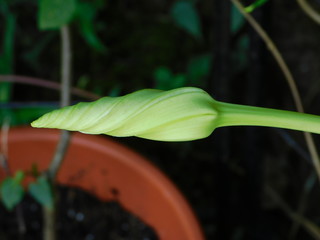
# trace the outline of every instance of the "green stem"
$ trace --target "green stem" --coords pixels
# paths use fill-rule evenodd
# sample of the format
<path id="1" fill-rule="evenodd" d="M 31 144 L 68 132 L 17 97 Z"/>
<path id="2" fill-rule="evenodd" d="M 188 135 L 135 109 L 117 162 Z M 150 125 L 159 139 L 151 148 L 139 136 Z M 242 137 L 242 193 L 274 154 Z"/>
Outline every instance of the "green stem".
<path id="1" fill-rule="evenodd" d="M 273 127 L 297 130 L 308 132 L 316 133 L 320 134 L 320 116 L 296 112 L 266 108 L 240 105 L 220 102 L 217 102 L 216 106 L 219 114 L 218 125 L 217 127 L 230 126 L 258 126 Z"/>

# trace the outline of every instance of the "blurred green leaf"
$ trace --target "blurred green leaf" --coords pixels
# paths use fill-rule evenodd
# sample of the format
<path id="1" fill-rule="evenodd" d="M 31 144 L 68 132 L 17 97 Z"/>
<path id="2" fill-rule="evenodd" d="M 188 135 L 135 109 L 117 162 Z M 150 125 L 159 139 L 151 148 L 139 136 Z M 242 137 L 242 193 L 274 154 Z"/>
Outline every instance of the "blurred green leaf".
<path id="1" fill-rule="evenodd" d="M 166 67 L 160 66 L 162 67 L 158 67 L 154 72 L 154 77 L 156 84 L 155 88 L 163 90 L 168 90 L 170 87 L 170 83 L 172 80 L 173 75 L 170 69 Z"/>
<path id="2" fill-rule="evenodd" d="M 13 69 L 13 63 L 14 43 L 14 37 L 15 31 L 16 19 L 14 15 L 9 13 L 8 13 L 4 16 L 6 19 L 2 43 L 3 41 L 2 49 L 2 53 L 0 56 L 0 73 L 3 74 L 8 74 L 12 73 Z"/>
<path id="3" fill-rule="evenodd" d="M 29 185 L 29 192 L 34 199 L 40 203 L 40 204 L 48 209 L 52 209 L 54 201 L 53 200 L 53 196 L 51 186 L 47 179 L 45 177 L 41 176 L 39 177 L 38 177 L 36 182 Z"/>
<path id="4" fill-rule="evenodd" d="M 94 85 L 93 93 L 95 93 L 97 95 L 103 95 L 103 88 L 102 90 L 101 86 L 97 85 L 95 87 Z"/>
<path id="5" fill-rule="evenodd" d="M 1 82 L 0 85 L 0 102 L 8 102 L 10 100 L 11 92 L 11 88 L 12 84 L 7 82 Z"/>
<path id="6" fill-rule="evenodd" d="M 162 67 L 158 67 L 154 72 L 154 80 L 155 78 L 157 88 L 165 90 L 163 88 L 163 87 L 165 88 L 171 80 L 173 75 L 170 69 L 166 67 L 160 66 Z"/>
<path id="7" fill-rule="evenodd" d="M 174 75 L 173 74 L 169 68 L 165 67 L 161 66 L 163 67 L 158 67 L 154 72 L 154 78 L 156 82 L 156 88 L 159 89 L 164 90 L 168 90 L 177 88 L 182 87 L 186 85 L 186 77 L 184 74 L 180 74 Z"/>
<path id="8" fill-rule="evenodd" d="M 58 29 L 62 27 L 64 25 L 68 24 L 72 18 L 75 12 L 76 8 L 76 0 L 39 0 L 38 26 L 42 30 L 54 29 Z"/>
<path id="9" fill-rule="evenodd" d="M 247 7 L 245 9 L 246 12 L 250 13 L 252 12 L 257 8 L 265 4 L 268 0 L 256 0 L 256 1 Z"/>
<path id="10" fill-rule="evenodd" d="M 188 65 L 187 72 L 187 77 L 190 84 L 197 85 L 203 85 L 203 82 L 204 78 L 208 76 L 211 68 L 212 62 L 212 58 L 210 54 L 206 54 L 198 57 L 192 58 Z"/>
<path id="11" fill-rule="evenodd" d="M 234 50 L 232 54 L 233 65 L 234 67 L 233 71 L 236 72 L 238 72 L 244 70 L 248 65 L 248 59 L 247 59 L 249 44 L 249 39 L 248 35 L 244 35 L 238 39 L 234 45 L 235 45 Z"/>
<path id="12" fill-rule="evenodd" d="M 14 178 L 13 178 L 16 183 L 21 183 L 25 176 L 24 172 L 20 170 L 16 172 Z"/>
<path id="13" fill-rule="evenodd" d="M 187 79 L 185 74 L 176 74 L 172 80 L 172 84 L 170 89 L 180 88 L 181 87 L 185 86 L 187 81 L 186 81 Z"/>
<path id="14" fill-rule="evenodd" d="M 27 108 L 17 109 L 14 111 L 16 120 L 16 124 L 27 124 L 29 123 L 39 116 L 40 116 L 54 109 L 54 107 L 47 107 L 43 106 L 45 107 L 37 107 Z"/>
<path id="15" fill-rule="evenodd" d="M 22 199 L 24 194 L 24 190 L 21 184 L 21 180 L 22 181 L 24 177 L 24 173 L 21 171 L 17 171 L 14 177 L 8 177 L 2 182 L 0 192 L 1 190 L 1 199 L 4 205 L 7 209 L 11 211 Z"/>
<path id="16" fill-rule="evenodd" d="M 94 21 L 97 13 L 97 10 L 102 6 L 98 3 L 92 2 L 80 2 L 77 4 L 76 15 L 77 20 L 78 18 L 79 29 L 82 36 L 89 45 L 96 50 L 104 54 L 107 50 L 106 46 L 104 45 L 98 37 L 96 33 L 95 25 Z"/>
<path id="17" fill-rule="evenodd" d="M 81 33 L 84 38 L 89 45 L 93 48 L 99 52 L 104 53 L 108 52 L 106 47 L 97 36 L 94 29 L 93 24 L 94 23 L 86 22 L 82 22 L 81 27 Z"/>
<path id="18" fill-rule="evenodd" d="M 33 163 L 31 167 L 31 170 L 29 172 L 30 175 L 36 178 L 40 176 L 41 172 L 39 171 L 38 166 L 36 163 Z"/>
<path id="19" fill-rule="evenodd" d="M 86 89 L 90 81 L 90 79 L 87 75 L 83 75 L 81 76 L 80 76 L 77 82 L 77 88 L 84 89 Z"/>
<path id="20" fill-rule="evenodd" d="M 200 39 L 202 38 L 201 27 L 201 26 L 198 14 L 192 2 L 190 1 L 185 0 L 181 0 L 176 2 L 175 2 L 171 9 L 171 15 L 175 21 L 176 25 L 180 27 L 195 37 L 195 38 Z"/>
<path id="21" fill-rule="evenodd" d="M 38 107 L 18 108 L 15 109 L 11 108 L 0 108 L 0 123 L 2 123 L 6 117 L 10 119 L 10 125 L 19 125 L 28 124 L 37 118 L 48 112 L 52 111 L 55 107 L 42 106 L 44 107 Z"/>
<path id="22" fill-rule="evenodd" d="M 121 91 L 121 86 L 118 84 L 111 88 L 108 94 L 108 96 L 112 97 L 116 97 L 120 95 Z"/>
<path id="23" fill-rule="evenodd" d="M 39 57 L 44 51 L 48 49 L 49 44 L 53 41 L 57 34 L 57 32 L 53 31 L 55 32 L 48 32 L 41 37 L 42 38 L 35 42 L 33 46 L 31 46 L 23 56 L 23 58 L 27 64 L 34 68 L 36 70 L 40 68 L 41 68 L 41 61 L 39 61 Z"/>
<path id="24" fill-rule="evenodd" d="M 2 49 L 2 53 L 0 56 L 0 74 L 11 74 L 13 71 L 14 44 L 14 38 L 16 22 L 16 17 L 8 11 L 7 5 L 3 3 L 1 8 L 1 12 L 3 15 L 5 19 L 5 25 L 3 35 L 3 39 L 1 39 L 3 44 L 1 48 Z M 4 82 L 0 82 L 0 102 L 7 102 L 10 100 L 11 90 L 11 83 Z"/>
<path id="25" fill-rule="evenodd" d="M 233 4 L 231 7 L 231 32 L 234 33 L 235 33 L 240 30 L 243 25 L 245 24 L 245 20 L 243 16 Z"/>
<path id="26" fill-rule="evenodd" d="M 10 124 L 11 127 L 12 123 L 12 113 L 11 109 L 4 108 L 0 108 L 0 124 L 1 126 L 4 122 L 8 121 Z"/>

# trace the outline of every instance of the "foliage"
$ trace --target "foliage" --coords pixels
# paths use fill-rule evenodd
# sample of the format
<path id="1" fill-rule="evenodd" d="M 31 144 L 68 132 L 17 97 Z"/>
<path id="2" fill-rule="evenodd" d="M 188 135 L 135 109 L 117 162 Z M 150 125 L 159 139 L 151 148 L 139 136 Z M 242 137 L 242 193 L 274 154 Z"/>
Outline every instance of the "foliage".
<path id="1" fill-rule="evenodd" d="M 157 89 L 166 90 L 182 87 L 186 85 L 186 78 L 184 74 L 178 74 L 174 75 L 169 68 L 165 67 L 159 67 L 155 70 L 154 74 L 154 78 L 156 82 L 156 86 L 155 86 Z"/>
<path id="2" fill-rule="evenodd" d="M 161 66 L 155 69 L 154 74 L 155 84 L 156 82 L 155 88 L 163 90 L 168 90 L 192 85 L 202 87 L 200 86 L 205 86 L 205 81 L 208 76 L 210 72 L 212 62 L 210 54 L 203 54 L 205 55 L 198 56 L 191 59 L 188 64 L 187 69 L 185 73 L 181 73 L 175 74 L 167 67 Z"/>
<path id="3" fill-rule="evenodd" d="M 12 211 L 16 205 L 22 201 L 25 191 L 22 182 L 26 175 L 23 171 L 17 171 L 13 177 L 8 177 L 3 180 L 0 187 L 1 199 L 3 203 L 7 210 Z M 47 179 L 43 176 L 39 175 L 35 166 L 33 166 L 31 172 L 32 176 L 36 177 L 36 181 L 29 185 L 28 191 L 33 198 L 40 204 L 49 209 L 52 209 L 53 205 L 53 195 L 51 187 Z"/>
<path id="4" fill-rule="evenodd" d="M 97 11 L 100 9 L 101 5 L 96 3 L 97 2 L 91 1 L 93 2 L 78 2 L 75 14 L 75 19 L 79 21 L 77 21 L 79 28 L 80 33 L 87 43 L 90 46 L 97 51 L 101 53 L 106 53 L 107 49 L 103 42 L 97 37 L 97 36 L 94 22 L 96 17 Z"/>
<path id="5" fill-rule="evenodd" d="M 50 105 L 46 106 L 47 105 L 39 106 L 29 106 L 31 107 L 26 106 L 13 108 L 9 108 L 10 104 L 3 104 L 2 108 L 0 110 L 0 122 L 4 122 L 5 119 L 8 119 L 11 126 L 21 125 L 25 125 L 30 123 L 31 121 L 40 116 L 46 113 L 51 111 L 56 108 L 54 105 Z"/>
<path id="6" fill-rule="evenodd" d="M 0 1 L 0 14 L 5 18 L 5 22 L 3 30 L 3 38 L 0 57 L 0 74 L 8 74 L 12 73 L 13 69 L 14 42 L 15 37 L 14 36 L 16 25 L 16 19 L 15 15 L 10 12 L 8 7 L 6 3 Z M 11 87 L 11 83 L 0 83 L 0 102 L 8 102 L 10 98 Z"/>
<path id="7" fill-rule="evenodd" d="M 22 199 L 24 194 L 24 190 L 21 184 L 21 180 L 22 181 L 24 177 L 24 173 L 21 171 L 17 171 L 14 177 L 8 177 L 2 181 L 0 189 L 1 195 L 1 199 L 5 207 L 9 210 L 13 210 L 13 209 Z"/>
<path id="8" fill-rule="evenodd" d="M 204 87 L 205 86 L 206 78 L 209 76 L 212 65 L 212 56 L 209 54 L 204 54 L 199 56 L 192 58 L 189 62 L 187 69 L 187 75 L 188 83 L 191 85 L 196 85 Z"/>
<path id="9" fill-rule="evenodd" d="M 39 29 L 43 30 L 54 29 L 58 29 L 64 25 L 68 24 L 71 20 L 74 14 L 76 7 L 76 0 L 40 0 L 39 3 L 38 23 Z"/>
<path id="10" fill-rule="evenodd" d="M 97 36 L 95 24 L 97 12 L 106 4 L 102 1 L 98 0 L 88 2 L 84 1 L 70 0 L 65 1 L 55 0 L 40 0 L 38 3 L 38 16 L 37 20 L 39 29 L 44 30 L 56 30 L 68 23 L 73 22 L 78 26 L 79 32 L 91 48 L 101 53 L 105 53 L 107 48 Z M 11 83 L 5 82 L 0 82 L 0 101 L 1 105 L 0 112 L 0 122 L 3 122 L 4 118 L 10 119 L 10 124 L 15 125 L 28 124 L 34 119 L 54 108 L 53 106 L 34 106 L 30 107 L 20 103 L 18 107 L 8 103 L 11 97 Z M 2 0 L 0 6 L 0 14 L 5 19 L 3 31 L 3 36 L 0 57 L 0 74 L 13 74 L 14 49 L 16 33 L 16 15 L 9 10 L 16 5 L 21 4 L 21 0 L 7 2 Z M 44 34 L 41 39 L 30 47 L 22 57 L 32 68 L 37 69 L 41 66 L 40 57 L 56 37 L 55 31 L 51 31 Z"/>
<path id="11" fill-rule="evenodd" d="M 43 176 L 39 176 L 36 181 L 36 182 L 30 184 L 29 187 L 29 192 L 33 198 L 39 202 L 40 204 L 48 209 L 52 209 L 53 207 L 54 202 L 53 198 L 52 187 L 48 181 L 48 179 L 47 178 Z"/>
<path id="12" fill-rule="evenodd" d="M 100 1 L 85 2 L 73 0 L 39 0 L 39 14 L 38 21 L 39 29 L 43 30 L 54 29 L 58 29 L 64 25 L 68 24 L 71 20 L 75 19 L 79 26 L 79 30 L 81 34 L 89 45 L 94 49 L 105 54 L 106 48 L 96 35 L 94 26 L 94 22 L 97 12 L 102 5 Z"/>
<path id="13" fill-rule="evenodd" d="M 186 31 L 197 39 L 201 39 L 202 37 L 201 29 L 201 25 L 199 17 L 193 3 L 191 1 L 187 0 L 181 0 L 175 2 L 171 9 L 171 14 L 177 26 L 181 28 Z"/>
<path id="14" fill-rule="evenodd" d="M 252 12 L 257 8 L 263 5 L 267 2 L 269 1 L 267 0 L 256 0 L 256 1 L 247 7 L 245 9 L 246 12 L 250 13 Z"/>
<path id="15" fill-rule="evenodd" d="M 243 26 L 245 22 L 245 20 L 241 13 L 232 5 L 231 10 L 231 32 L 234 33 L 238 32 Z"/>

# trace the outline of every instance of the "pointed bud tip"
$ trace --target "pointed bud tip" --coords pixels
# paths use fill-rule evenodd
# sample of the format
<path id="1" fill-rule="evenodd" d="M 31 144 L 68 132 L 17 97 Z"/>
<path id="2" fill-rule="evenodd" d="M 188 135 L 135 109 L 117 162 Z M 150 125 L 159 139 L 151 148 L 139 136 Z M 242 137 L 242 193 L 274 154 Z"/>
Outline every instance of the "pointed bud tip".
<path id="1" fill-rule="evenodd" d="M 42 120 L 41 122 L 41 117 L 37 119 L 32 122 L 31 123 L 30 125 L 34 128 L 41 128 L 45 127 L 45 123 L 44 125 Z"/>
<path id="2" fill-rule="evenodd" d="M 37 121 L 36 120 L 32 122 L 31 123 L 30 125 L 35 128 L 39 126 L 37 126 Z"/>

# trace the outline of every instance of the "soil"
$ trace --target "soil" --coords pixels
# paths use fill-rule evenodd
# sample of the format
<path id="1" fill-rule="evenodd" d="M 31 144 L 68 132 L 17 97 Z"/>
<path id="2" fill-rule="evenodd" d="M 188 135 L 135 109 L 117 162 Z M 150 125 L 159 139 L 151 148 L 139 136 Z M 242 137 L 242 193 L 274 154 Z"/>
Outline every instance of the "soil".
<path id="1" fill-rule="evenodd" d="M 58 189 L 59 194 L 58 199 L 57 226 L 57 239 L 80 240 L 98 240 L 102 239 L 106 240 L 155 240 L 159 239 L 153 229 L 145 224 L 137 217 L 128 212 L 116 202 L 102 202 L 93 196 L 78 189 L 59 186 Z M 12 212 L 7 211 L 1 204 L 0 209 L 0 240 L 9 240 L 33 240 L 42 239 L 42 213 L 41 206 L 30 197 L 27 194 L 20 205 Z M 19 232 L 18 217 L 20 211 L 25 226 L 25 233 Z"/>

